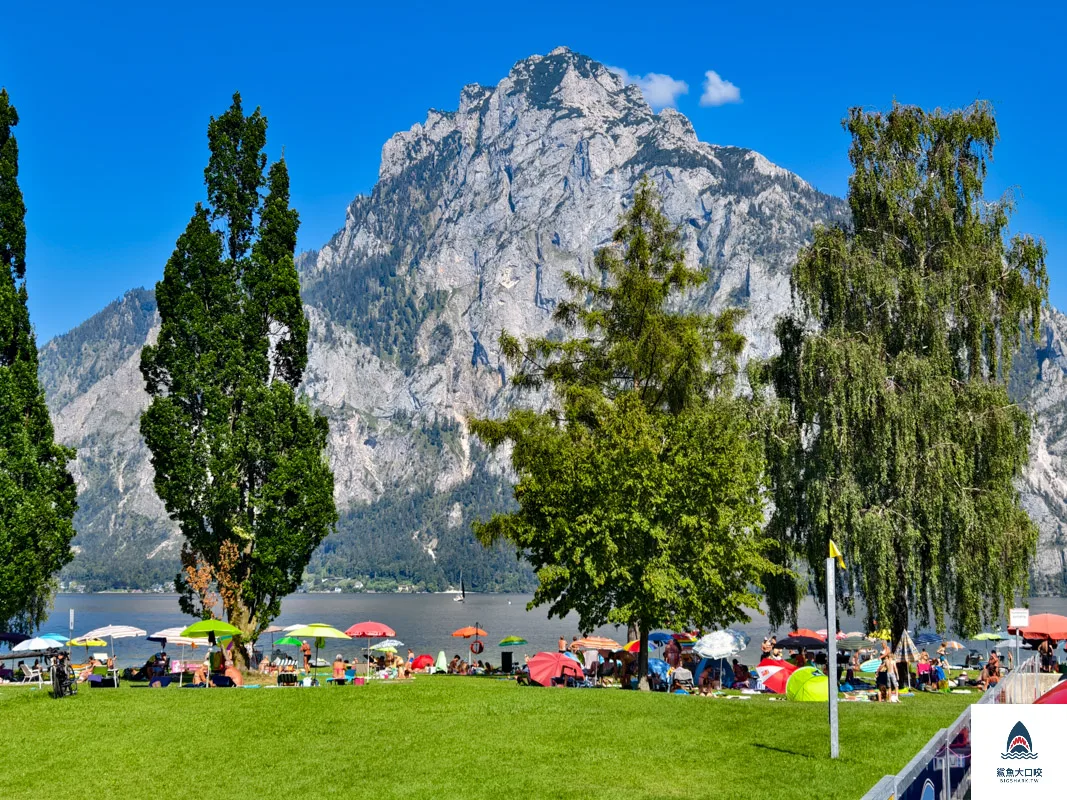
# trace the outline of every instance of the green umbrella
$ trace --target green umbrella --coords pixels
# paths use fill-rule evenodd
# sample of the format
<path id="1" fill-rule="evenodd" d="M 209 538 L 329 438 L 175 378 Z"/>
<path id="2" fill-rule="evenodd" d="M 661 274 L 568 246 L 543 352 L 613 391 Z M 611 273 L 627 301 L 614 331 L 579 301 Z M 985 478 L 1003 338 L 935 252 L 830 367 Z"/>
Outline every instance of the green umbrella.
<path id="1" fill-rule="evenodd" d="M 979 641 L 1001 641 L 1007 639 L 1008 637 L 998 632 L 982 632 L 974 637 L 974 640 Z M 986 647 L 986 654 L 988 659 L 988 644 Z"/>
<path id="2" fill-rule="evenodd" d="M 498 646 L 503 647 L 514 647 L 528 645 L 528 641 L 518 636 L 508 636 L 501 640 Z"/>
<path id="3" fill-rule="evenodd" d="M 325 624 L 317 623 L 299 627 L 288 632 L 291 637 L 315 637 L 316 655 L 315 660 L 318 661 L 318 654 L 320 647 L 325 645 L 324 639 L 344 639 L 349 640 L 353 637 L 331 626 Z"/>
<path id="4" fill-rule="evenodd" d="M 224 621 L 215 619 L 208 619 L 199 621 L 182 630 L 180 635 L 184 637 L 201 638 L 211 638 L 225 634 L 228 634 L 232 636 L 241 634 L 240 629 Z"/>
<path id="5" fill-rule="evenodd" d="M 300 640 L 291 636 L 287 636 L 282 638 L 275 641 L 275 645 L 288 646 L 298 646 L 302 643 Z"/>

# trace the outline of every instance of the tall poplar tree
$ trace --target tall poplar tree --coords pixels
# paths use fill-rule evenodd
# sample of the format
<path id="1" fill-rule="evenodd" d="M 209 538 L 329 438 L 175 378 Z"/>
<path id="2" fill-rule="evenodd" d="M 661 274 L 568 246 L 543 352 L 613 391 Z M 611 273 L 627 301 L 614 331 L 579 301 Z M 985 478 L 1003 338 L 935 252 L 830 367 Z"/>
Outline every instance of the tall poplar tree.
<path id="1" fill-rule="evenodd" d="M 1027 584 L 1027 570 L 1036 548 L 1037 530 L 1021 506 L 1014 484 L 1028 460 L 1029 418 L 1007 395 L 1006 380 L 1022 333 L 1036 335 L 1047 292 L 1044 245 L 1030 236 L 1007 237 L 1012 201 L 984 199 L 983 184 L 998 132 L 991 106 L 981 103 L 950 113 L 896 105 L 887 114 L 853 109 L 843 124 L 851 134 L 850 226 L 816 230 L 812 244 L 801 251 L 791 280 L 797 310 L 777 324 L 780 355 L 773 359 L 766 374 L 782 404 L 770 441 L 775 511 L 770 527 L 781 563 L 797 558 L 808 566 L 817 597 L 824 596 L 823 564 L 831 538 L 840 546 L 848 566 L 837 595 L 849 606 L 861 595 L 869 623 L 891 627 L 895 638 L 913 620 L 944 626 L 948 614 L 965 637 L 999 614 Z M 775 620 L 792 618 L 804 587 L 785 574 L 772 585 L 771 610 Z"/>
<path id="2" fill-rule="evenodd" d="M 639 673 L 645 686 L 648 634 L 656 627 L 715 626 L 748 619 L 744 610 L 759 605 L 758 587 L 775 568 L 763 555 L 763 453 L 748 401 L 736 394 L 735 384 L 744 338 L 734 329 L 740 313 L 732 309 L 716 316 L 675 311 L 673 304 L 683 292 L 705 280 L 704 273 L 686 268 L 678 231 L 662 214 L 654 188 L 645 179 L 638 187 L 611 245 L 596 253 L 597 277 L 566 276 L 573 298 L 558 305 L 555 319 L 576 332 L 571 338 L 521 341 L 504 334 L 501 348 L 517 369 L 513 383 L 525 388 L 551 387 L 554 406 L 543 413 L 516 408 L 504 420 L 473 420 L 471 429 L 491 447 L 513 444 L 511 460 L 519 479 L 514 491 L 519 509 L 474 526 L 483 544 L 500 539 L 511 541 L 536 569 L 539 583 L 530 607 L 548 604 L 550 616 L 577 611 L 584 631 L 609 622 L 634 627 L 639 635 Z"/>
<path id="3" fill-rule="evenodd" d="M 189 614 L 212 615 L 202 602 L 205 575 L 214 580 L 227 617 L 251 641 L 279 614 L 281 598 L 297 589 L 311 554 L 336 523 L 332 473 L 325 456 L 329 423 L 296 395 L 307 363 L 308 322 L 303 313 L 294 258 L 299 214 L 289 206 L 289 179 L 284 159 L 273 164 L 265 175 L 267 119 L 257 110 L 246 117 L 237 93 L 231 107 L 207 126 L 210 157 L 205 173 L 207 204 L 198 203 L 155 290 L 162 323 L 157 343 L 143 349 L 141 368 L 152 401 L 141 418 L 141 431 L 152 454 L 156 490 L 184 534 L 183 572 L 178 577 L 182 608 Z"/>
<path id="4" fill-rule="evenodd" d="M 76 487 L 67 466 L 75 451 L 56 444 L 51 420 L 38 379 L 38 352 L 27 305 L 25 207 L 18 181 L 18 146 L 12 131 L 19 119 L 5 88 L 0 90 L 0 628 L 30 632 L 45 621 L 56 586 L 55 575 L 73 556 L 70 545 L 74 535 L 73 516 L 76 509 Z"/>

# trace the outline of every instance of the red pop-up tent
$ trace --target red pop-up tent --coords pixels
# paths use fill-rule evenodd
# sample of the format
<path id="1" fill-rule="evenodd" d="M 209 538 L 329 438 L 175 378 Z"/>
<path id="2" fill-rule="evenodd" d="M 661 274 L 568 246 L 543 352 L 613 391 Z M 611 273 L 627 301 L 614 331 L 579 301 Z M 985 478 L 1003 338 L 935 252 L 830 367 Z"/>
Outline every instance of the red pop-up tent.
<path id="1" fill-rule="evenodd" d="M 541 652 L 529 660 L 530 680 L 544 686 L 551 686 L 553 678 L 568 676 L 583 680 L 585 676 L 579 664 L 574 660 L 563 653 Z"/>
<path id="2" fill-rule="evenodd" d="M 416 670 L 423 669 L 434 663 L 434 659 L 432 655 L 428 654 L 422 654 L 415 658 L 412 664 L 412 668 Z"/>

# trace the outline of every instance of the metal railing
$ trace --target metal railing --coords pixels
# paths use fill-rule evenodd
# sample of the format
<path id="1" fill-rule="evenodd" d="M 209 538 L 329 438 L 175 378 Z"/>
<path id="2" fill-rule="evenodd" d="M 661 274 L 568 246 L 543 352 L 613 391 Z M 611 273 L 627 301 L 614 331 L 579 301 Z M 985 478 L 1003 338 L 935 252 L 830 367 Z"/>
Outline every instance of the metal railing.
<path id="1" fill-rule="evenodd" d="M 971 706 L 967 706 L 949 727 L 938 731 L 898 774 L 885 776 L 863 796 L 862 800 L 917 800 L 932 789 L 934 797 L 944 800 L 959 800 L 967 796 L 970 785 L 970 746 Z M 1041 687 L 1038 658 L 1032 655 L 1016 669 L 1004 676 L 998 684 L 984 693 L 976 704 L 1031 703 L 1037 697 Z"/>

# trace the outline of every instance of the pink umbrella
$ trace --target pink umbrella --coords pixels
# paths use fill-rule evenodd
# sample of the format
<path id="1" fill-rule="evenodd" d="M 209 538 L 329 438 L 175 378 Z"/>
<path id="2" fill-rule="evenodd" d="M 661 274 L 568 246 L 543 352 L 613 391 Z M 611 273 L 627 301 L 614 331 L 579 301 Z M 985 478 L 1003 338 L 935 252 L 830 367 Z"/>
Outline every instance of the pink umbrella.
<path id="1" fill-rule="evenodd" d="M 578 662 L 564 653 L 540 652 L 528 661 L 530 680 L 546 687 L 552 685 L 552 678 L 570 675 L 579 680 L 584 679 L 584 674 Z"/>
<path id="2" fill-rule="evenodd" d="M 345 633 L 353 638 L 362 638 L 367 639 L 367 675 L 369 676 L 370 670 L 369 649 L 370 639 L 375 638 L 384 638 L 396 636 L 396 632 L 390 627 L 381 623 L 372 621 L 368 621 L 355 624 L 348 628 Z"/>

